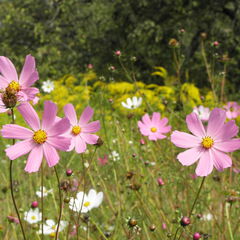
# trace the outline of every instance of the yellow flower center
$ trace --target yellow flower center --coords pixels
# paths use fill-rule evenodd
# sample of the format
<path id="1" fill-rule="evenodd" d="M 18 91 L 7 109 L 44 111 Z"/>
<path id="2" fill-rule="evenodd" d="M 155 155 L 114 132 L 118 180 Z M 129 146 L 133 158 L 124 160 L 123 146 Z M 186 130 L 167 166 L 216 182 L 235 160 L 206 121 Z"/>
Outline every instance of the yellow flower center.
<path id="1" fill-rule="evenodd" d="M 47 133 L 43 130 L 40 129 L 40 130 L 35 131 L 33 137 L 33 139 L 36 143 L 40 144 L 44 143 L 47 139 Z"/>
<path id="2" fill-rule="evenodd" d="M 72 134 L 74 135 L 78 135 L 81 131 L 81 130 L 80 126 L 73 126 L 72 129 Z"/>
<path id="3" fill-rule="evenodd" d="M 90 205 L 90 201 L 89 203 L 88 201 L 84 203 L 84 207 L 88 207 Z"/>
<path id="4" fill-rule="evenodd" d="M 56 225 L 54 225 L 50 228 L 53 230 L 56 230 Z"/>
<path id="5" fill-rule="evenodd" d="M 157 131 L 157 128 L 153 127 L 151 128 L 151 132 L 153 132 L 153 133 Z"/>
<path id="6" fill-rule="evenodd" d="M 32 221 L 33 220 L 36 220 L 36 216 L 31 216 Z"/>
<path id="7" fill-rule="evenodd" d="M 55 237 L 57 235 L 55 234 L 57 233 L 53 232 L 48 235 L 51 237 Z"/>
<path id="8" fill-rule="evenodd" d="M 207 149 L 211 148 L 213 146 L 214 142 L 212 138 L 207 136 L 207 137 L 202 138 L 202 146 Z"/>
<path id="9" fill-rule="evenodd" d="M 19 83 L 15 81 L 13 81 L 8 85 L 7 89 L 12 90 L 16 92 L 20 91 L 21 88 Z"/>

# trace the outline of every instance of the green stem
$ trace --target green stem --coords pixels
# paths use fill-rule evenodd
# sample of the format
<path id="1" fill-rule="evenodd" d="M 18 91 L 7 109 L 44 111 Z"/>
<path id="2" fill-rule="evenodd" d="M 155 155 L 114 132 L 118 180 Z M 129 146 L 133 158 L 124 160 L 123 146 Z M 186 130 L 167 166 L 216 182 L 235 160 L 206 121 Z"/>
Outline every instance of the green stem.
<path id="1" fill-rule="evenodd" d="M 57 227 L 55 238 L 55 240 L 59 239 L 58 238 L 58 235 L 60 224 L 61 219 L 62 215 L 62 198 L 60 184 L 59 178 L 56 167 L 54 165 L 54 169 L 57 180 L 59 193 L 59 215 Z"/>
<path id="2" fill-rule="evenodd" d="M 42 234 L 41 239 L 43 240 L 44 238 L 43 228 L 44 220 L 44 212 L 43 197 L 43 162 L 41 165 L 41 200 L 42 214 L 42 221 L 41 226 Z"/>
<path id="3" fill-rule="evenodd" d="M 229 205 L 231 204 L 226 203 L 225 208 L 227 220 L 228 229 L 230 237 L 231 240 L 235 240 L 234 239 L 232 231 L 230 218 L 229 211 Z"/>
<path id="4" fill-rule="evenodd" d="M 17 215 L 20 225 L 23 237 L 24 240 L 26 240 L 26 238 L 22 222 L 20 216 L 17 206 L 14 195 L 13 190 L 13 179 L 12 175 L 13 169 L 12 171 L 13 166 L 13 162 L 11 159 L 10 164 L 9 171 L 10 183 L 11 195 L 14 207 L 17 214 Z M 11 110 L 12 122 L 13 125 L 15 123 L 14 114 L 13 107 Z M 13 139 L 13 146 L 15 143 L 15 139 Z"/>

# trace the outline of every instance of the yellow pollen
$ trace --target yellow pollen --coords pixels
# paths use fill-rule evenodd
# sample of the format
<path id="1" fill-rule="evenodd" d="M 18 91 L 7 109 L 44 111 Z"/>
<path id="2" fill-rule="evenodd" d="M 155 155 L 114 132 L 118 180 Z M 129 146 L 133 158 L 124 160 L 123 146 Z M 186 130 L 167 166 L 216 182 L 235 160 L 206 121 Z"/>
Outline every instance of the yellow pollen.
<path id="1" fill-rule="evenodd" d="M 207 136 L 207 137 L 202 138 L 202 146 L 207 149 L 211 148 L 213 146 L 214 142 L 212 138 Z"/>
<path id="2" fill-rule="evenodd" d="M 151 128 L 151 132 L 156 132 L 157 130 L 157 128 L 153 127 Z"/>
<path id="3" fill-rule="evenodd" d="M 39 129 L 41 130 L 36 130 L 38 131 L 34 132 L 33 139 L 36 143 L 40 144 L 44 143 L 47 139 L 47 133 L 43 130 Z"/>
<path id="4" fill-rule="evenodd" d="M 34 220 L 36 219 L 36 216 L 31 216 L 31 219 Z"/>
<path id="5" fill-rule="evenodd" d="M 90 204 L 90 202 L 85 202 L 84 205 L 84 207 L 88 207 Z"/>
<path id="6" fill-rule="evenodd" d="M 81 131 L 81 130 L 80 126 L 73 126 L 72 129 L 72 134 L 74 135 L 78 135 Z"/>
<path id="7" fill-rule="evenodd" d="M 7 88 L 11 90 L 14 90 L 16 92 L 20 91 L 20 84 L 18 82 L 14 81 L 12 81 L 8 86 Z"/>
<path id="8" fill-rule="evenodd" d="M 50 228 L 53 230 L 56 230 L 56 225 L 54 225 Z"/>
<path id="9" fill-rule="evenodd" d="M 55 237 L 57 235 L 55 234 L 57 233 L 53 232 L 48 235 L 51 237 Z"/>

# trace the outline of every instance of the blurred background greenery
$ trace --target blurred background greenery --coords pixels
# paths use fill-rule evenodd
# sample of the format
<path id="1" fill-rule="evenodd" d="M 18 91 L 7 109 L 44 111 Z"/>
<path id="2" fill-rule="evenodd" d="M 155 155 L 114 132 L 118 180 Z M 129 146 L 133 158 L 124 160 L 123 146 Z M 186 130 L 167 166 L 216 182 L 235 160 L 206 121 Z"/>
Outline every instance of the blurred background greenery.
<path id="1" fill-rule="evenodd" d="M 77 74 L 86 70 L 88 64 L 92 64 L 97 75 L 109 75 L 108 66 L 116 64 L 117 60 L 114 56 L 114 51 L 118 50 L 136 57 L 135 67 L 137 80 L 146 83 L 154 82 L 161 83 L 157 76 L 150 76 L 154 66 L 163 66 L 172 75 L 176 74 L 173 61 L 173 53 L 169 43 L 170 39 L 175 38 L 179 44 L 178 48 L 180 52 L 181 68 L 180 74 L 182 82 L 188 82 L 193 83 L 200 88 L 204 86 L 210 87 L 201 53 L 201 39 L 204 38 L 207 55 L 215 59 L 214 67 L 220 74 L 223 69 L 222 58 L 228 56 L 227 87 L 229 93 L 234 92 L 238 89 L 240 70 L 239 66 L 240 56 L 239 52 L 240 28 L 239 0 L 232 1 L 226 0 L 217 1 L 213 0 L 190 1 L 184 0 L 129 0 L 125 1 L 119 0 L 0 0 L 0 43 L 1 55 L 7 56 L 20 67 L 26 55 L 30 53 L 36 57 L 41 80 L 61 78 L 65 74 Z M 213 41 L 218 41 L 219 45 L 216 49 L 213 45 Z M 119 79 L 125 77 L 119 73 Z"/>

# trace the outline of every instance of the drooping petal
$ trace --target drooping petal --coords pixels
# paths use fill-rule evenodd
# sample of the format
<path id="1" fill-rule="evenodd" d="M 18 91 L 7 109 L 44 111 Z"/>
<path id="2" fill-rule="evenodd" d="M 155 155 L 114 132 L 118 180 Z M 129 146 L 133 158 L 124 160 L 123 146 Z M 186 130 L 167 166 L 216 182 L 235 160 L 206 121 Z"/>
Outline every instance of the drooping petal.
<path id="1" fill-rule="evenodd" d="M 204 150 L 201 155 L 195 172 L 197 176 L 206 176 L 210 174 L 212 172 L 213 168 L 213 158 L 211 150 Z"/>
<path id="2" fill-rule="evenodd" d="M 38 72 L 36 70 L 35 62 L 35 58 L 30 55 L 27 55 L 25 59 L 25 62 L 22 71 L 20 75 L 19 80 L 20 85 L 24 87 L 24 88 L 27 87 L 31 86 L 39 77 L 38 76 Z"/>
<path id="3" fill-rule="evenodd" d="M 192 148 L 187 150 L 183 152 L 178 154 L 177 158 L 181 163 L 181 164 L 185 166 L 189 166 L 196 162 L 200 157 L 202 153 L 202 148 L 200 147 L 194 147 Z"/>
<path id="4" fill-rule="evenodd" d="M 226 141 L 222 142 L 218 142 L 214 143 L 214 148 L 215 148 L 223 152 L 232 152 L 240 149 L 240 139 L 233 139 Z"/>
<path id="5" fill-rule="evenodd" d="M 1 56 L 0 57 L 0 72 L 8 81 L 9 79 L 9 84 L 11 81 L 15 81 L 18 82 L 18 76 L 15 68 L 13 64 L 7 57 Z"/>
<path id="6" fill-rule="evenodd" d="M 47 143 L 44 143 L 43 145 L 43 149 L 44 155 L 48 164 L 49 167 L 53 167 L 54 166 L 58 163 L 60 158 L 55 148 L 51 145 Z"/>
<path id="7" fill-rule="evenodd" d="M 43 149 L 42 145 L 35 145 L 35 146 L 30 153 L 27 160 L 27 163 L 24 170 L 27 172 L 31 173 L 32 172 L 37 172 L 39 169 L 41 165 L 43 156 Z"/>
<path id="8" fill-rule="evenodd" d="M 68 119 L 65 116 L 64 118 L 56 122 L 52 127 L 48 129 L 48 136 L 54 136 L 63 134 L 68 131 L 70 127 L 70 123 Z"/>
<path id="9" fill-rule="evenodd" d="M 152 116 L 152 121 L 153 125 L 155 125 L 159 124 L 160 118 L 160 113 L 156 112 L 154 112 Z"/>
<path id="10" fill-rule="evenodd" d="M 30 152 L 36 145 L 33 141 L 32 139 L 26 139 L 28 140 L 23 140 L 25 141 L 18 142 L 6 149 L 5 148 L 6 155 L 10 158 L 8 159 L 14 160 L 19 157 L 24 155 Z"/>
<path id="11" fill-rule="evenodd" d="M 89 106 L 87 107 L 86 107 L 80 117 L 79 124 L 81 126 L 89 122 L 92 117 L 94 113 L 94 110 Z"/>
<path id="12" fill-rule="evenodd" d="M 187 133 L 178 131 L 174 131 L 171 136 L 171 142 L 175 144 L 177 146 L 183 148 L 190 148 L 199 146 L 202 140 L 197 137 Z"/>
<path id="13" fill-rule="evenodd" d="M 7 124 L 5 125 L 4 125 L 1 131 L 1 133 L 4 138 L 17 139 L 27 139 L 32 138 L 34 132 L 24 127 L 14 124 Z"/>
<path id="14" fill-rule="evenodd" d="M 215 149 L 212 149 L 213 157 L 213 163 L 215 168 L 219 171 L 223 171 L 224 169 L 232 166 L 232 159 L 226 154 L 222 152 Z"/>
<path id="15" fill-rule="evenodd" d="M 197 114 L 193 112 L 191 114 L 187 115 L 186 120 L 187 126 L 190 132 L 191 131 L 195 136 L 202 137 L 206 135 L 204 127 L 201 120 L 199 118 Z"/>
<path id="16" fill-rule="evenodd" d="M 26 102 L 27 103 L 23 103 L 19 106 L 17 108 L 23 117 L 26 123 L 35 131 L 39 129 L 40 129 L 40 123 L 39 118 L 36 112 L 30 104 Z"/>
<path id="17" fill-rule="evenodd" d="M 85 152 L 87 147 L 85 141 L 79 136 L 78 135 L 75 139 L 75 149 L 77 153 L 81 153 Z"/>
<path id="18" fill-rule="evenodd" d="M 71 124 L 72 126 L 73 124 L 73 126 L 78 124 L 77 119 L 76 112 L 73 105 L 72 104 L 68 104 L 64 106 L 64 111 L 65 115 L 69 120 Z"/>
<path id="19" fill-rule="evenodd" d="M 91 134 L 81 133 L 80 136 L 86 143 L 91 144 L 96 144 L 99 137 L 97 135 Z"/>
<path id="20" fill-rule="evenodd" d="M 217 141 L 221 141 L 228 140 L 237 135 L 239 129 L 237 125 L 236 125 L 234 120 L 230 120 L 230 121 L 224 124 L 222 128 L 215 137 Z"/>
<path id="21" fill-rule="evenodd" d="M 45 130 L 47 130 L 52 127 L 52 126 L 55 121 L 57 112 L 57 108 L 56 104 L 50 101 L 45 101 L 44 104 L 44 110 L 42 120 L 42 128 Z"/>
<path id="22" fill-rule="evenodd" d="M 71 139 L 66 137 L 61 136 L 58 136 L 54 137 L 48 137 L 48 138 L 46 142 L 51 145 L 55 148 L 62 151 L 66 151 L 70 149 L 69 148 L 71 143 Z"/>
<path id="23" fill-rule="evenodd" d="M 218 135 L 222 128 L 226 119 L 226 113 L 223 109 L 215 108 L 215 110 L 214 108 L 210 114 L 210 115 L 207 128 L 207 135 L 213 137 L 213 138 Z"/>
<path id="24" fill-rule="evenodd" d="M 96 121 L 94 121 L 90 123 L 85 125 L 82 127 L 81 128 L 81 132 L 84 133 L 94 133 L 100 130 L 100 121 L 98 120 Z"/>

